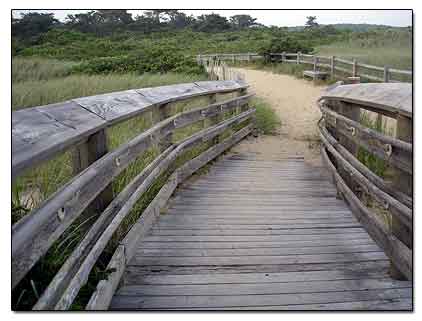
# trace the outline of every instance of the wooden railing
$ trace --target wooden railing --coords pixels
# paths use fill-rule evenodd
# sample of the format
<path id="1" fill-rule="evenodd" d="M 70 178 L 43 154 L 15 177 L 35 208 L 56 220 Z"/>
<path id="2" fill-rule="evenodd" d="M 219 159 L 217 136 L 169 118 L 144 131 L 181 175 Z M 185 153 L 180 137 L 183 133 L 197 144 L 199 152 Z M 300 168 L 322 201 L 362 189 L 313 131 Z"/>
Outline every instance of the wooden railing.
<path id="1" fill-rule="evenodd" d="M 248 103 L 251 95 L 246 93 L 247 84 L 233 81 L 205 81 L 194 83 L 132 90 L 76 99 L 70 101 L 12 112 L 12 172 L 15 179 L 27 169 L 48 160 L 75 145 L 74 165 L 78 174 L 46 200 L 12 226 L 12 290 L 16 286 L 76 219 L 94 202 L 101 204 L 102 212 L 73 251 L 40 297 L 33 309 L 68 309 L 87 280 L 91 270 L 114 233 L 137 201 L 157 180 L 165 171 L 172 171 L 167 181 L 118 246 L 107 268 L 112 272 L 106 280 L 101 280 L 86 309 L 103 309 L 107 308 L 126 264 L 133 254 L 136 241 L 150 226 L 178 184 L 205 164 L 250 133 L 254 128 L 254 109 L 249 108 Z M 144 113 L 152 113 L 157 122 L 149 129 L 108 153 L 107 149 L 106 128 Z M 104 199 L 104 191 L 119 174 L 152 146 L 159 146 L 161 154 L 147 166 L 114 198 Z M 172 104 L 196 97 L 208 97 L 210 105 L 184 111 L 173 115 L 169 113 Z M 211 125 L 178 142 L 173 142 L 174 131 L 207 120 Z M 176 159 L 185 152 L 203 143 L 209 143 L 208 149 L 176 168 Z M 217 102 L 217 96 L 229 93 L 237 97 Z M 223 140 L 218 138 L 232 128 L 231 135 Z M 224 119 L 228 112 L 232 112 L 234 116 Z"/>
<path id="2" fill-rule="evenodd" d="M 330 74 L 332 78 L 341 78 L 345 76 L 358 77 L 371 81 L 382 82 L 412 82 L 412 71 L 393 68 L 386 66 L 377 66 L 361 63 L 355 59 L 351 60 L 344 59 L 333 56 L 324 56 L 299 53 L 284 53 L 270 53 L 267 58 L 273 62 L 300 64 L 312 65 L 314 70 L 320 69 L 327 70 Z M 205 60 L 216 59 L 231 62 L 241 61 L 246 62 L 264 58 L 264 56 L 254 53 L 242 53 L 238 54 L 214 54 L 198 55 L 197 60 Z"/>
<path id="3" fill-rule="evenodd" d="M 413 220 L 412 201 L 412 179 L 413 175 L 412 158 L 412 89 L 411 84 L 358 84 L 356 85 L 336 85 L 328 89 L 322 96 L 319 102 L 319 106 L 323 116 L 319 126 L 322 143 L 322 156 L 333 178 L 339 192 L 349 205 L 354 213 L 368 232 L 384 251 L 391 260 L 392 266 L 391 271 L 392 277 L 412 279 L 412 224 Z M 372 129 L 366 127 L 360 123 L 360 115 L 361 109 L 377 113 L 387 117 L 396 119 L 396 137 L 391 137 Z M 357 159 L 358 148 L 362 148 L 387 163 L 393 177 L 389 181 L 378 176 Z M 362 195 L 370 197 L 378 206 L 366 206 L 362 200 Z M 382 219 L 381 213 L 386 213 L 388 220 Z"/>

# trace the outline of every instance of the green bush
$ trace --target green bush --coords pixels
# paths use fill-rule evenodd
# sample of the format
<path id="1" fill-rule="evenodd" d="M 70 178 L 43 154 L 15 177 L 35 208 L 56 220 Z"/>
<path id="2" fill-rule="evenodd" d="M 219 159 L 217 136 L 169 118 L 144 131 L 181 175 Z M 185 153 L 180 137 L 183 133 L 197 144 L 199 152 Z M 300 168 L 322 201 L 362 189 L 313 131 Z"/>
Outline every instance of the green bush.
<path id="1" fill-rule="evenodd" d="M 172 72 L 201 75 L 205 73 L 204 67 L 197 64 L 195 60 L 190 57 L 186 57 L 178 53 L 164 49 L 150 49 L 138 54 L 124 55 L 119 56 L 94 58 L 83 62 L 73 68 L 73 72 L 92 74 L 125 73 L 136 73 L 140 74 L 147 73 L 163 73 Z"/>
<path id="2" fill-rule="evenodd" d="M 270 62 L 270 53 L 279 53 L 283 52 L 292 53 L 300 52 L 305 53 L 309 53 L 314 50 L 308 41 L 300 40 L 287 36 L 283 37 L 278 37 L 271 39 L 271 41 L 259 49 L 259 53 L 265 57 L 265 61 Z"/>

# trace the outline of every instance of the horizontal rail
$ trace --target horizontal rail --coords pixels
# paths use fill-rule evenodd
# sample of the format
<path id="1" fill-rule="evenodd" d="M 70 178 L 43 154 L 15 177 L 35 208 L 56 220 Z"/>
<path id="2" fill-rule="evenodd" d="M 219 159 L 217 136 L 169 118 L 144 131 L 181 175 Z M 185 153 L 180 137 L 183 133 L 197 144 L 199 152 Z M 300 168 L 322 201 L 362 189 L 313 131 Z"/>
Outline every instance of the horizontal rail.
<path id="1" fill-rule="evenodd" d="M 312 64 L 316 67 L 330 68 L 332 72 L 332 76 L 334 79 L 334 71 L 339 71 L 345 74 L 349 74 L 353 77 L 362 77 L 362 78 L 378 82 L 399 82 L 404 80 L 402 79 L 390 79 L 394 75 L 401 75 L 407 77 L 406 80 L 413 75 L 412 71 L 378 66 L 361 63 L 355 60 L 351 61 L 343 58 L 314 55 L 313 54 L 293 53 L 281 52 L 283 53 L 271 53 L 267 54 L 267 57 L 278 57 L 274 60 L 289 63 L 295 63 Z M 198 55 L 198 58 L 203 59 L 225 59 L 234 61 L 238 60 L 240 61 L 251 60 L 251 57 L 265 58 L 255 53 L 237 54 L 218 54 Z M 373 75 L 366 73 L 361 73 L 360 68 L 363 68 L 367 70 L 371 70 L 383 74 L 379 76 Z M 349 70 L 343 66 L 337 66 L 336 63 L 347 65 L 353 67 Z M 322 64 L 316 60 L 323 60 L 331 64 Z M 289 57 L 294 57 L 297 59 L 289 59 Z"/>
<path id="2" fill-rule="evenodd" d="M 392 263 L 391 273 L 394 278 L 412 279 L 413 215 L 412 180 L 413 174 L 412 114 L 406 104 L 411 100 L 411 84 L 358 84 L 356 85 L 338 85 L 330 87 L 319 99 L 319 106 L 323 116 L 319 124 L 319 130 L 322 143 L 322 154 L 325 164 L 333 174 L 333 178 L 338 190 L 346 200 L 353 212 L 368 232 L 384 251 Z M 360 109 L 366 109 L 376 112 L 380 115 L 387 114 L 397 119 L 396 131 L 397 139 L 366 127 L 360 123 Z M 383 160 L 388 164 L 390 178 L 388 183 L 372 171 L 358 160 L 359 148 L 365 149 L 370 155 L 374 155 Z M 368 199 L 376 201 L 377 206 L 365 206 L 361 199 Z M 380 211 L 388 218 L 385 222 L 380 218 Z"/>
<path id="3" fill-rule="evenodd" d="M 412 144 L 407 143 L 397 139 L 383 135 L 376 131 L 361 125 L 357 122 L 341 115 L 321 105 L 321 110 L 326 121 L 340 133 L 344 135 L 377 156 L 408 173 L 412 174 Z"/>
<path id="4" fill-rule="evenodd" d="M 347 200 L 352 209 L 353 213 L 357 216 L 359 220 L 378 245 L 383 249 L 386 254 L 395 264 L 406 277 L 407 279 L 412 280 L 412 252 L 409 248 L 393 235 L 388 230 L 384 223 L 373 213 L 365 207 L 359 199 L 348 186 L 340 175 L 328 156 L 325 147 L 322 150 L 322 156 L 325 164 L 332 174 L 335 184 Z"/>
<path id="5" fill-rule="evenodd" d="M 63 310 L 68 309 L 82 286 L 86 283 L 89 273 L 110 239 L 121 223 L 139 199 L 148 189 L 169 167 L 183 152 L 192 148 L 197 144 L 209 141 L 220 134 L 230 126 L 243 122 L 248 119 L 255 113 L 254 108 L 245 112 L 223 122 L 213 127 L 205 129 L 193 135 L 176 145 L 177 146 L 164 152 L 165 156 L 152 163 L 122 191 L 106 209 L 94 225 L 93 228 L 100 229 L 96 226 L 104 225 L 103 222 L 107 222 L 104 229 L 99 237 L 92 243 L 92 238 L 87 242 L 85 238 L 76 250 L 74 258 L 80 254 L 84 249 L 87 253 L 84 257 L 79 256 L 78 261 L 72 259 L 73 264 L 69 263 L 59 276 L 55 278 L 35 307 L 37 309 L 56 309 Z M 85 247 L 87 244 L 91 244 L 89 253 Z M 57 283 L 68 283 L 66 286 L 62 284 L 60 288 Z M 53 303 L 52 307 L 46 303 Z M 55 291 L 55 289 L 59 289 L 62 291 Z M 56 298 L 55 302 L 51 299 Z M 66 277 L 62 276 L 66 273 Z"/>
<path id="6" fill-rule="evenodd" d="M 204 107 L 190 110 L 176 115 L 163 121 L 101 158 L 83 171 L 55 193 L 38 207 L 15 224 L 12 229 L 12 266 L 14 271 L 12 279 L 13 288 L 33 265 L 48 249 L 106 186 L 130 164 L 138 155 L 152 146 L 175 129 L 182 128 L 199 121 L 238 107 L 245 105 L 252 95 L 246 95 Z"/>
<path id="7" fill-rule="evenodd" d="M 193 173 L 227 149 L 236 143 L 252 131 L 253 127 L 251 124 L 238 131 L 222 142 L 212 147 L 200 155 L 181 166 L 171 175 L 166 184 L 162 187 L 160 191 L 141 216 L 140 220 L 133 226 L 119 247 L 115 252 L 107 268 L 108 269 L 117 269 L 107 279 L 100 281 L 86 308 L 88 310 L 106 310 L 109 306 L 113 295 L 120 281 L 122 274 L 122 268 L 128 263 L 135 253 L 135 246 L 138 242 L 146 233 L 177 186 Z"/>
<path id="8" fill-rule="evenodd" d="M 12 113 L 12 178 L 15 178 L 26 169 L 49 159 L 72 146 L 81 142 L 102 129 L 152 110 L 163 104 L 174 102 L 211 94 L 232 92 L 247 88 L 247 84 L 234 81 L 204 81 L 194 83 L 130 90 L 119 92 L 75 99 L 60 103 L 20 110 Z"/>
<path id="9" fill-rule="evenodd" d="M 333 155 L 337 162 L 341 166 L 349 173 L 350 177 L 365 190 L 367 194 L 371 193 L 379 202 L 381 204 L 386 208 L 392 207 L 396 209 L 398 214 L 397 215 L 399 220 L 409 228 L 412 229 L 412 210 L 385 192 L 380 189 L 362 174 L 347 160 L 337 151 L 328 139 L 329 135 L 326 129 L 320 128 L 320 136 L 323 143 L 332 156 Z M 338 144 L 338 142 L 331 136 L 331 140 Z"/>

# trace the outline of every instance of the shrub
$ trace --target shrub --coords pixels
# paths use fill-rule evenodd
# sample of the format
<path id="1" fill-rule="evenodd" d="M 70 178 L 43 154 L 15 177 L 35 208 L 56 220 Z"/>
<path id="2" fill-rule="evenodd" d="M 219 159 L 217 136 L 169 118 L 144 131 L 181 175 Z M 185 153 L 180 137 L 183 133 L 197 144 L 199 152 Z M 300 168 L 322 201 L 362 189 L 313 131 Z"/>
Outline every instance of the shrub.
<path id="1" fill-rule="evenodd" d="M 116 56 L 112 57 L 100 57 L 87 60 L 78 65 L 73 68 L 73 72 L 95 74 L 122 73 L 136 73 L 140 74 L 147 73 L 161 73 L 174 72 L 200 75 L 205 73 L 204 67 L 199 65 L 190 57 L 186 57 L 181 54 L 171 50 L 167 50 L 164 48 L 152 48 L 136 54 Z"/>
<path id="2" fill-rule="evenodd" d="M 259 49 L 259 53 L 265 57 L 265 61 L 270 62 L 269 55 L 271 53 L 279 53 L 284 52 L 293 53 L 300 52 L 305 53 L 309 53 L 314 50 L 307 41 L 300 41 L 290 37 L 286 36 L 281 38 L 277 37 L 278 38 L 272 38 L 271 41 Z"/>

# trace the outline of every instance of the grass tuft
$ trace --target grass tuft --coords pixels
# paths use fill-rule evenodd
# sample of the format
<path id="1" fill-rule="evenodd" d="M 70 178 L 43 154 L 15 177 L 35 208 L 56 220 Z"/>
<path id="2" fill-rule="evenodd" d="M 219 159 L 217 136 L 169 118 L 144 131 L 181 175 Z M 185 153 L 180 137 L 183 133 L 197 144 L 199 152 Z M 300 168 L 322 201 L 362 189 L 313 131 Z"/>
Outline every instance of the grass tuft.
<path id="1" fill-rule="evenodd" d="M 281 122 L 276 112 L 272 109 L 270 105 L 263 100 L 258 98 L 253 98 L 250 105 L 256 108 L 256 123 L 258 131 L 263 134 L 270 135 L 276 134 L 276 129 L 280 126 Z"/>

